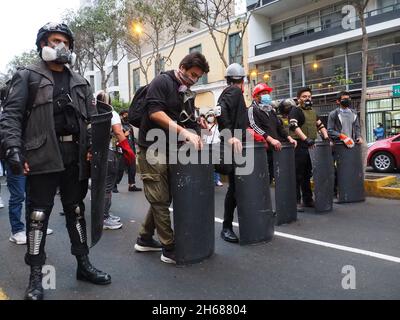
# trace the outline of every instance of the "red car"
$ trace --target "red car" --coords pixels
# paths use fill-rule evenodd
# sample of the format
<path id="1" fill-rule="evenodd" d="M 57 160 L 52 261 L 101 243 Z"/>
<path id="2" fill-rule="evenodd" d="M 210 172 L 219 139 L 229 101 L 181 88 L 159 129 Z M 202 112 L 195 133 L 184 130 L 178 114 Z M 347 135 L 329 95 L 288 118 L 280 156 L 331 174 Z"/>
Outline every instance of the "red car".
<path id="1" fill-rule="evenodd" d="M 393 172 L 395 168 L 400 170 L 400 134 L 381 140 L 378 140 L 368 147 L 367 165 L 372 166 L 373 170 L 379 172 Z"/>

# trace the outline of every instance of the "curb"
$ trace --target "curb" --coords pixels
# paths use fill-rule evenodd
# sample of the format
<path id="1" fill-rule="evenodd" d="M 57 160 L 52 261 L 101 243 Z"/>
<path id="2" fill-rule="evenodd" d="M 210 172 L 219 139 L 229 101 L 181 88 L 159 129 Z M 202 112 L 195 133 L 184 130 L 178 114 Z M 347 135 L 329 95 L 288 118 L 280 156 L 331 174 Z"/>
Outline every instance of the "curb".
<path id="1" fill-rule="evenodd" d="M 367 196 L 383 198 L 392 199 L 400 199 L 400 188 L 392 187 L 388 187 L 388 185 L 396 183 L 397 180 L 395 176 L 366 176 L 364 184 L 365 186 L 365 191 Z"/>

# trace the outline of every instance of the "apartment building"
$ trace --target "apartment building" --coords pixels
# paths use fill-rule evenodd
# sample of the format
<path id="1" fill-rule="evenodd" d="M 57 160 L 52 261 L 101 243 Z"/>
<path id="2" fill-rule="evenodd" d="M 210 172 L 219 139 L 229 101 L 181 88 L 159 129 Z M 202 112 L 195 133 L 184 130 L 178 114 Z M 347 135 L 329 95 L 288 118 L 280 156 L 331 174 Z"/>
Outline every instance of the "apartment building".
<path id="1" fill-rule="evenodd" d="M 249 57 L 247 61 L 250 72 L 250 80 L 251 86 L 264 81 L 274 88 L 273 97 L 279 99 L 296 96 L 296 92 L 299 87 L 308 86 L 313 89 L 315 110 L 323 117 L 335 108 L 335 100 L 338 92 L 345 89 L 352 92 L 354 108 L 359 109 L 361 89 L 361 31 L 359 21 L 347 20 L 352 14 L 351 1 L 313 0 L 261 0 L 259 4 L 254 0 L 247 0 L 247 6 L 253 13 L 248 27 L 249 39 Z M 366 108 L 367 118 L 367 141 L 373 141 L 372 131 L 378 122 L 382 122 L 389 136 L 400 132 L 400 0 L 370 0 L 365 14 L 369 43 L 367 104 Z"/>

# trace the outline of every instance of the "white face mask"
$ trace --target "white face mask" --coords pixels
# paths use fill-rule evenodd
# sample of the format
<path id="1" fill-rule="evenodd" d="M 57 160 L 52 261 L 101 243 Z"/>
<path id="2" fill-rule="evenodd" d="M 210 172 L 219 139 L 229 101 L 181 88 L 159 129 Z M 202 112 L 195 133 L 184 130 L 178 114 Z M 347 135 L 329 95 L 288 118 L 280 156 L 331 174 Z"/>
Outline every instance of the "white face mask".
<path id="1" fill-rule="evenodd" d="M 211 116 L 207 117 L 207 122 L 211 124 L 214 123 L 215 119 L 215 117 L 214 116 Z"/>
<path id="2" fill-rule="evenodd" d="M 64 64 L 69 63 L 72 67 L 75 63 L 76 59 L 76 54 L 67 49 L 66 48 L 64 43 L 60 42 L 59 44 L 54 46 L 54 48 L 49 46 L 44 46 L 42 49 L 42 59 L 45 61 L 49 61 L 54 62 L 58 64 Z"/>

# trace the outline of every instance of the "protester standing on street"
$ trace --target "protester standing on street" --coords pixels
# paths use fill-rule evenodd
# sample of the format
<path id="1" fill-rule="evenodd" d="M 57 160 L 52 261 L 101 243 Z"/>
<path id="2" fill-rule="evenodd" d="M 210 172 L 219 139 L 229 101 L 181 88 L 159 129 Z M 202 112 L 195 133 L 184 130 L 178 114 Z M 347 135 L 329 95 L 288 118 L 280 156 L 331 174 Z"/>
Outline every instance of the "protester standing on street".
<path id="1" fill-rule="evenodd" d="M 253 102 L 248 110 L 249 122 L 251 128 L 265 139 L 269 146 L 267 151 L 269 174 L 270 182 L 271 184 L 274 178 L 273 157 L 273 149 L 277 151 L 281 150 L 281 142 L 288 142 L 292 143 L 296 146 L 297 144 L 295 140 L 288 135 L 288 131 L 284 127 L 281 121 L 277 116 L 270 94 L 273 90 L 269 86 L 263 83 L 259 83 L 253 90 Z"/>
<path id="2" fill-rule="evenodd" d="M 182 137 L 186 142 L 192 144 L 197 149 L 201 149 L 203 145 L 200 134 L 200 128 L 208 128 L 204 122 L 200 125 L 195 117 L 194 96 L 190 89 L 204 74 L 209 72 L 209 66 L 204 56 L 198 52 L 194 52 L 184 57 L 180 63 L 178 69 L 159 74 L 149 85 L 146 97 L 146 110 L 141 122 L 138 142 L 140 149 L 138 153 L 138 162 L 144 187 L 144 192 L 147 200 L 150 204 L 150 208 L 140 229 L 138 238 L 135 245 L 135 251 L 162 251 L 161 260 L 166 263 L 176 263 L 174 245 L 174 236 L 171 224 L 169 209 L 171 202 L 171 196 L 169 186 L 168 163 L 169 132 L 175 133 Z M 166 144 L 166 155 L 160 148 L 154 153 L 147 149 L 154 143 L 154 139 L 147 140 L 146 135 L 154 129 L 162 130 L 165 135 L 165 140 L 157 143 Z M 156 229 L 161 245 L 152 238 Z M 188 130 L 193 129 L 196 133 Z"/>
<path id="3" fill-rule="evenodd" d="M 24 298 L 30 300 L 43 300 L 42 268 L 46 260 L 45 246 L 47 225 L 54 202 L 54 197 L 59 185 L 62 204 L 66 219 L 66 224 L 71 243 L 71 253 L 76 256 L 78 264 L 76 278 L 96 284 L 111 284 L 111 275 L 95 269 L 88 259 L 89 250 L 86 239 L 86 224 L 84 215 L 85 207 L 83 202 L 88 188 L 90 149 L 91 143 L 90 120 L 97 112 L 93 95 L 88 83 L 83 77 L 72 71 L 68 65 L 74 63 L 75 56 L 73 52 L 74 40 L 72 32 L 66 24 L 48 23 L 38 31 L 36 42 L 41 61 L 18 71 L 13 77 L 0 126 L 1 131 L 2 145 L 10 170 L 16 175 L 27 174 L 26 189 L 27 200 L 26 207 L 27 249 L 25 261 L 31 268 L 29 284 Z"/>
<path id="4" fill-rule="evenodd" d="M 120 222 L 121 218 L 110 213 L 111 202 L 112 198 L 112 190 L 116 182 L 118 171 L 119 158 L 121 158 L 129 165 L 135 161 L 135 155 L 129 144 L 128 140 L 123 133 L 120 118 L 117 112 L 112 108 L 111 130 L 111 135 L 107 163 L 107 169 L 105 193 L 103 230 L 115 230 L 119 229 L 124 225 Z M 96 99 L 105 103 L 111 106 L 111 100 L 109 95 L 103 91 L 101 91 L 96 94 Z"/>
<path id="5" fill-rule="evenodd" d="M 342 141 L 348 148 L 353 147 L 355 143 L 358 144 L 362 144 L 363 140 L 361 136 L 361 130 L 359 118 L 356 111 L 350 108 L 351 99 L 350 97 L 350 93 L 345 91 L 341 91 L 338 95 L 336 102 L 338 107 L 329 114 L 328 121 L 328 133 L 330 138 L 336 142 Z"/>
<path id="6" fill-rule="evenodd" d="M 248 110 L 249 125 L 255 132 L 263 137 L 270 147 L 268 149 L 271 153 L 271 160 L 273 158 L 272 149 L 276 151 L 280 151 L 282 147 L 282 142 L 291 142 L 296 148 L 297 142 L 289 134 L 282 124 L 281 120 L 277 117 L 276 113 L 271 104 L 272 101 L 270 96 L 271 88 L 264 84 L 258 84 L 253 91 L 254 100 Z M 273 159 L 271 164 L 273 169 Z"/>
<path id="7" fill-rule="evenodd" d="M 118 192 L 117 186 L 121 181 L 123 177 L 125 170 L 127 170 L 128 178 L 128 192 L 142 191 L 142 189 L 136 186 L 136 161 L 133 161 L 129 166 L 123 157 L 120 157 L 118 168 L 117 180 L 114 188 L 112 192 Z M 119 114 L 120 116 L 122 128 L 124 134 L 128 141 L 130 146 L 134 153 L 136 153 L 135 142 L 133 127 L 129 122 L 128 117 L 128 110 L 122 110 Z"/>
<path id="8" fill-rule="evenodd" d="M 227 67 L 225 76 L 228 86 L 222 93 L 218 100 L 218 103 L 221 107 L 221 116 L 217 118 L 220 131 L 226 129 L 231 131 L 232 137 L 226 142 L 231 145 L 235 153 L 242 153 L 242 141 L 234 136 L 234 130 L 238 129 L 242 130 L 242 138 L 245 134 L 248 122 L 247 109 L 243 94 L 244 90 L 245 71 L 243 67 L 237 63 L 233 63 Z M 234 233 L 232 223 L 233 223 L 234 211 L 237 205 L 235 193 L 235 175 L 232 171 L 228 176 L 229 185 L 224 204 L 224 219 L 221 234 L 222 239 L 229 242 L 237 243 L 239 240 L 236 234 Z M 222 143 L 225 143 L 222 138 Z"/>
<path id="9" fill-rule="evenodd" d="M 361 130 L 359 118 L 356 111 L 350 108 L 351 99 L 350 97 L 350 93 L 346 91 L 341 91 L 338 95 L 336 102 L 338 107 L 329 114 L 328 121 L 328 133 L 330 138 L 335 142 L 341 142 L 348 148 L 353 148 L 355 144 L 362 144 L 363 140 L 361 136 Z M 336 159 L 335 162 L 335 171 L 334 194 L 336 197 L 337 193 L 337 176 Z M 333 156 L 335 160 L 335 147 L 333 147 Z"/>
<path id="10" fill-rule="evenodd" d="M 298 105 L 297 107 L 291 109 L 289 116 L 289 127 L 292 137 L 298 142 L 295 151 L 296 179 L 298 211 L 304 211 L 303 207 L 314 207 L 314 203 L 312 193 L 310 181 L 312 174 L 312 166 L 309 152 L 309 148 L 314 147 L 319 131 L 324 141 L 329 139 L 327 131 L 323 124 L 312 108 L 312 92 L 310 88 L 305 87 L 299 89 L 297 93 Z M 302 206 L 300 206 L 302 198 L 303 201 Z"/>

